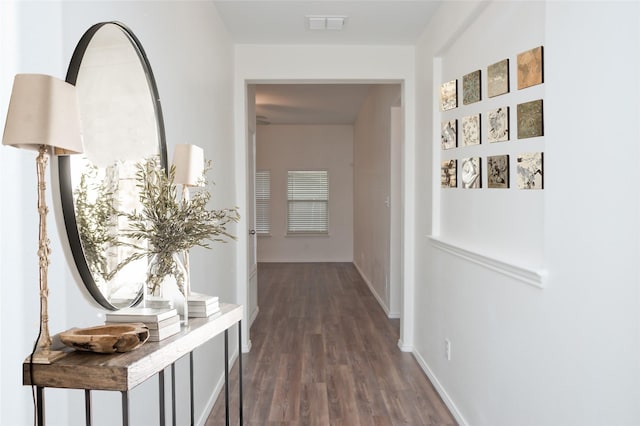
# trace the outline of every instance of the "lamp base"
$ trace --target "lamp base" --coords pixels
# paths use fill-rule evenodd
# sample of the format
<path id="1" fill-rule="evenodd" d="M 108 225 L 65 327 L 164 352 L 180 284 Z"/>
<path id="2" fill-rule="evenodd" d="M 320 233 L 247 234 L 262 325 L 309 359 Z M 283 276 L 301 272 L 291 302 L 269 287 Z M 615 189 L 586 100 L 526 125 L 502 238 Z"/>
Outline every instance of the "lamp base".
<path id="1" fill-rule="evenodd" d="M 37 350 L 32 356 L 30 355 L 25 359 L 25 363 L 42 364 L 51 364 L 60 359 L 68 354 L 68 352 L 61 351 L 41 350 Z"/>

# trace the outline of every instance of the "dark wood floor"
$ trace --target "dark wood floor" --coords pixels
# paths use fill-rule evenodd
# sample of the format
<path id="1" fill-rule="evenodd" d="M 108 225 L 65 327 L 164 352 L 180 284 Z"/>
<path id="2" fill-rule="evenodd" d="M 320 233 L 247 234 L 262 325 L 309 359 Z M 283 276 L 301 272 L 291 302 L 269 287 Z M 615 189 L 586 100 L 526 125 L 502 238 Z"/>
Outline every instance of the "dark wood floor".
<path id="1" fill-rule="evenodd" d="M 388 319 L 351 263 L 259 264 L 259 314 L 251 329 L 252 350 L 243 357 L 244 393 L 244 424 L 251 425 L 289 426 L 294 425 L 345 425 L 454 425 L 455 421 L 412 355 L 400 351 L 397 345 L 400 321 Z M 211 426 L 224 425 L 224 394 L 220 395 L 206 424 Z M 233 388 L 231 404 L 232 420 L 237 424 L 237 391 Z M 231 373 L 230 382 L 236 385 L 237 363 Z"/>

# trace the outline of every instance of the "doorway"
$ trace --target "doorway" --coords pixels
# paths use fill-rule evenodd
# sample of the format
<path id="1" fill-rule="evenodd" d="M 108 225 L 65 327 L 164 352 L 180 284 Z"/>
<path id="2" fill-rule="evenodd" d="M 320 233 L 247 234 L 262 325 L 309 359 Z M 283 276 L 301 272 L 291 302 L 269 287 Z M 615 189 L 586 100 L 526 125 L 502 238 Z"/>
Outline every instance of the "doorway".
<path id="1" fill-rule="evenodd" d="M 403 129 L 402 84 L 394 82 L 336 84 L 331 82 L 310 84 L 261 82 L 247 85 L 247 167 L 247 201 L 252 211 L 248 215 L 248 236 L 247 305 L 251 324 L 260 307 L 251 305 L 257 298 L 259 276 L 253 273 L 251 251 L 255 254 L 255 261 L 338 261 L 352 261 L 389 318 L 401 318 L 402 280 L 402 219 L 403 215 L 402 186 Z M 340 214 L 348 213 L 352 218 L 348 228 L 352 236 L 351 242 L 337 239 L 336 247 L 349 247 L 348 259 L 336 249 L 320 250 L 306 258 L 314 250 L 306 250 L 329 245 L 330 240 L 342 232 L 333 230 L 321 240 L 317 237 L 306 240 L 286 235 L 286 175 L 287 169 L 320 168 L 330 169 L 330 182 L 338 176 L 339 188 L 329 195 L 331 200 L 344 199 L 345 185 L 344 177 L 335 165 L 327 166 L 302 162 L 292 166 L 274 163 L 274 158 L 281 160 L 294 154 L 299 155 L 309 154 L 309 149 L 298 147 L 300 152 L 296 152 L 296 141 L 321 138 L 318 133 L 330 140 L 325 150 L 317 149 L 312 156 L 330 161 L 330 152 L 343 159 L 347 154 L 336 154 L 335 141 L 346 127 L 351 135 L 351 160 L 348 165 L 351 178 L 350 209 L 342 207 Z M 260 237 L 250 235 L 255 228 L 255 170 L 269 171 L 271 178 L 271 203 L 279 203 L 281 208 L 271 212 L 274 233 Z M 269 161 L 261 157 L 260 142 L 269 144 Z"/>

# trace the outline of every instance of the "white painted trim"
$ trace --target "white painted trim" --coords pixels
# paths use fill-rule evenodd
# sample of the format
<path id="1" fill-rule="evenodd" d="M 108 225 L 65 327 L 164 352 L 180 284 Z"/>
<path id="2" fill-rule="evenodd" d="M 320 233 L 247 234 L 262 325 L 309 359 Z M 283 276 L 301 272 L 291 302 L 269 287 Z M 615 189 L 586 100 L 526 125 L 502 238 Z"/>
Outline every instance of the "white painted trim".
<path id="1" fill-rule="evenodd" d="M 413 352 L 413 346 L 405 345 L 402 339 L 399 339 L 397 344 L 399 348 L 402 352 Z"/>
<path id="2" fill-rule="evenodd" d="M 399 318 L 399 316 L 394 317 L 390 316 L 393 314 L 397 315 L 397 313 L 390 313 L 389 309 L 384 302 L 380 295 L 377 293 L 369 280 L 365 275 L 356 262 L 353 263 L 360 275 L 363 280 L 367 285 L 370 291 L 379 304 L 382 308 L 388 318 Z"/>
<path id="3" fill-rule="evenodd" d="M 414 350 L 412 353 L 420 366 L 429 379 L 457 422 L 461 426 L 465 426 L 468 424 L 462 414 L 457 407 L 442 385 L 419 352 Z"/>
<path id="4" fill-rule="evenodd" d="M 538 288 L 544 288 L 546 284 L 548 273 L 546 269 L 538 269 L 514 264 L 514 263 L 475 251 L 467 248 L 463 248 L 458 245 L 447 242 L 433 236 L 427 236 L 434 247 L 465 260 L 475 263 L 484 267 Z"/>
<path id="5" fill-rule="evenodd" d="M 223 389 L 224 385 L 224 371 L 216 383 L 211 395 L 206 404 L 197 421 L 196 420 L 196 425 L 201 426 L 205 426 L 207 420 L 212 411 L 216 401 Z M 236 361 L 238 357 L 238 352 L 236 349 L 231 356 L 229 362 L 229 371 L 231 370 Z"/>

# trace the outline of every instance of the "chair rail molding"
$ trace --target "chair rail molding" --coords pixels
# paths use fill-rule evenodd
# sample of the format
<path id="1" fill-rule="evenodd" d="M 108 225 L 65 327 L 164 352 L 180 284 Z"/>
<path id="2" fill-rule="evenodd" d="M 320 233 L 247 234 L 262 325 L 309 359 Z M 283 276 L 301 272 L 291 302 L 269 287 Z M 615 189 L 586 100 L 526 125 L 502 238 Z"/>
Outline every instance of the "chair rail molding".
<path id="1" fill-rule="evenodd" d="M 459 245 L 445 241 L 435 236 L 427 236 L 434 247 L 444 252 L 477 264 L 522 282 L 542 289 L 546 287 L 548 276 L 548 271 L 543 268 L 535 268 L 518 265 L 509 261 L 500 259 L 487 254 L 483 254 L 477 251 L 468 248 L 464 248 Z"/>

